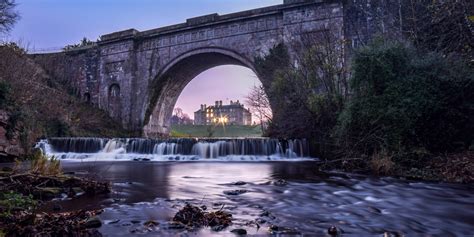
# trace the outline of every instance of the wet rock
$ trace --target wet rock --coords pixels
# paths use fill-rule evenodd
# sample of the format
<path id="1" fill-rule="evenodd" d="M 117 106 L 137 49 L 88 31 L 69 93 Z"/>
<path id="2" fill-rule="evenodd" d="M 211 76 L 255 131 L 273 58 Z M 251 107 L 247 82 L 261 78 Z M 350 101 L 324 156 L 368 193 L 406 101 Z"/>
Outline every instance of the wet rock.
<path id="1" fill-rule="evenodd" d="M 232 185 L 243 186 L 241 185 L 246 185 L 247 183 L 243 181 L 239 181 L 232 183 Z"/>
<path id="2" fill-rule="evenodd" d="M 205 211 L 206 209 L 207 211 L 207 206 L 203 205 L 201 205 L 200 208 Z"/>
<path id="3" fill-rule="evenodd" d="M 107 224 L 116 224 L 121 221 L 119 219 L 115 219 L 107 222 L 105 223 Z"/>
<path id="4" fill-rule="evenodd" d="M 257 224 L 263 224 L 267 222 L 266 220 L 261 218 L 257 218 L 256 220 Z"/>
<path id="5" fill-rule="evenodd" d="M 150 221 L 146 221 L 144 224 L 144 226 L 148 227 L 152 227 L 160 225 L 159 224 L 159 223 L 153 220 L 148 220 Z"/>
<path id="6" fill-rule="evenodd" d="M 379 209 L 374 207 L 370 207 L 370 205 L 368 208 L 370 212 L 377 214 L 381 214 L 383 212 Z"/>
<path id="7" fill-rule="evenodd" d="M 102 221 L 96 216 L 89 218 L 85 223 L 85 228 L 100 228 L 102 225 Z"/>
<path id="8" fill-rule="evenodd" d="M 400 237 L 404 235 L 397 232 L 387 231 L 385 232 L 384 233 L 383 237 Z"/>
<path id="9" fill-rule="evenodd" d="M 179 222 L 169 222 L 167 226 L 168 229 L 184 229 L 186 226 L 183 224 Z"/>
<path id="10" fill-rule="evenodd" d="M 270 212 L 269 212 L 265 210 L 266 211 L 264 211 L 258 215 L 262 217 L 264 216 L 268 216 L 266 217 L 270 216 Z"/>
<path id="11" fill-rule="evenodd" d="M 330 228 L 329 226 L 327 233 L 332 236 L 336 236 L 339 235 L 340 231 L 339 230 L 336 226 L 331 226 Z"/>
<path id="12" fill-rule="evenodd" d="M 58 211 L 62 210 L 62 206 L 58 204 L 54 204 L 52 208 L 52 210 L 57 212 Z"/>
<path id="13" fill-rule="evenodd" d="M 151 159 L 147 158 L 142 158 L 142 161 L 151 161 Z"/>
<path id="14" fill-rule="evenodd" d="M 244 229 L 234 229 L 230 231 L 233 233 L 239 235 L 246 235 L 247 233 L 248 232 Z"/>
<path id="15" fill-rule="evenodd" d="M 282 179 L 280 179 L 275 181 L 272 183 L 276 186 L 286 186 L 288 184 L 286 180 Z"/>
<path id="16" fill-rule="evenodd" d="M 137 220 L 131 220 L 130 222 L 133 224 L 138 224 L 142 222 L 138 220 Z"/>
<path id="17" fill-rule="evenodd" d="M 222 192 L 226 195 L 238 195 L 248 192 L 247 190 L 229 190 Z"/>

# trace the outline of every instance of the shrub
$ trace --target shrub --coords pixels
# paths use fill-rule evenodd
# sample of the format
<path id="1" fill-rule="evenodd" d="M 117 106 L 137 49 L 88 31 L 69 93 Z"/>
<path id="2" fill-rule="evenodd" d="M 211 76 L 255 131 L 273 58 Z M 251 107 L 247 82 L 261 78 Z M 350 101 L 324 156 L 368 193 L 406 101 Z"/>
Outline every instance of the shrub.
<path id="1" fill-rule="evenodd" d="M 342 148 L 356 153 L 369 154 L 383 150 L 391 152 L 409 151 L 415 149 L 425 149 L 430 152 L 437 152 L 453 150 L 460 142 L 467 148 L 473 139 L 474 113 L 474 71 L 465 63 L 433 53 L 427 53 L 421 52 L 406 44 L 378 40 L 359 50 L 355 55 L 353 62 L 353 75 L 351 82 L 353 96 L 340 116 L 336 133 Z"/>
<path id="2" fill-rule="evenodd" d="M 4 108 L 7 107 L 10 103 L 10 93 L 11 89 L 9 84 L 3 81 L 0 81 L 0 108 Z"/>
<path id="3" fill-rule="evenodd" d="M 11 217 L 13 213 L 12 213 L 14 209 L 31 209 L 37 206 L 37 201 L 34 200 L 32 195 L 25 196 L 19 193 L 18 193 L 11 191 L 9 192 L 4 192 L 0 194 L 0 206 L 4 208 L 0 214 L 0 218 L 7 218 Z"/>

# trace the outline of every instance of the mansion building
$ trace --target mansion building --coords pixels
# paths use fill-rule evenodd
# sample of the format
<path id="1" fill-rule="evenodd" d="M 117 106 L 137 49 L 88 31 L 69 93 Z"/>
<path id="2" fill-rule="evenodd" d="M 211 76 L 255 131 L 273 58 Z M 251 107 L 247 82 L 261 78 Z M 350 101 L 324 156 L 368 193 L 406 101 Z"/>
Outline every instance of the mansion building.
<path id="1" fill-rule="evenodd" d="M 236 102 L 230 101 L 230 105 L 223 105 L 221 101 L 216 101 L 214 106 L 208 106 L 203 104 L 199 110 L 194 113 L 194 125 L 208 125 L 220 123 L 230 125 L 252 125 L 252 120 L 250 111 L 247 109 L 237 100 Z"/>

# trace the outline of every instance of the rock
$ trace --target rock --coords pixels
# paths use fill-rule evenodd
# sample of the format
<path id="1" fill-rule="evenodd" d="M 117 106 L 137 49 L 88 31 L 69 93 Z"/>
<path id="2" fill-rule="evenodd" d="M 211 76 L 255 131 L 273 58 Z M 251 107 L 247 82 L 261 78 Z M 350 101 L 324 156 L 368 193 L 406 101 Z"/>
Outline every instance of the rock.
<path id="1" fill-rule="evenodd" d="M 262 217 L 265 216 L 270 216 L 270 212 L 269 212 L 265 210 L 264 212 L 263 210 L 263 212 L 258 215 Z"/>
<path id="2" fill-rule="evenodd" d="M 243 181 L 238 181 L 231 184 L 234 185 L 238 185 L 236 186 L 246 185 L 247 183 Z"/>
<path id="3" fill-rule="evenodd" d="M 96 216 L 94 217 L 92 217 L 88 219 L 85 223 L 85 227 L 88 228 L 100 228 L 102 225 L 102 221 Z"/>
<path id="4" fill-rule="evenodd" d="M 52 211 L 57 211 L 55 212 L 62 210 L 62 206 L 58 204 L 54 204 L 52 209 L 54 210 Z"/>
<path id="5" fill-rule="evenodd" d="M 239 195 L 247 192 L 247 190 L 230 190 L 222 192 L 226 195 Z"/>
<path id="6" fill-rule="evenodd" d="M 273 235 L 277 234 L 280 235 L 300 235 L 302 234 L 298 231 L 297 230 L 285 227 L 279 227 L 275 225 L 271 225 L 269 228 L 269 232 Z"/>
<path id="7" fill-rule="evenodd" d="M 132 225 L 133 224 L 137 224 L 142 222 L 138 220 L 137 220 L 131 220 Z"/>
<path id="8" fill-rule="evenodd" d="M 328 234 L 332 236 L 337 236 L 339 233 L 339 231 L 337 227 L 336 226 L 332 226 L 328 228 Z"/>
<path id="9" fill-rule="evenodd" d="M 185 225 L 179 222 L 169 222 L 167 227 L 169 228 L 167 229 L 184 229 L 185 227 Z"/>
<path id="10" fill-rule="evenodd" d="M 284 186 L 288 184 L 287 181 L 283 180 L 284 179 L 280 179 L 275 181 L 272 183 L 276 186 Z"/>
<path id="11" fill-rule="evenodd" d="M 207 211 L 207 206 L 203 205 L 199 207 L 201 208 L 201 209 L 205 211 L 206 209 Z"/>
<path id="12" fill-rule="evenodd" d="M 1 171 L 6 172 L 11 172 L 14 170 L 10 167 L 2 167 Z"/>
<path id="13" fill-rule="evenodd" d="M 147 158 L 142 158 L 142 161 L 151 161 L 151 159 Z"/>
<path id="14" fill-rule="evenodd" d="M 212 230 L 217 232 L 222 230 L 227 226 L 220 225 L 216 225 L 211 227 Z"/>
<path id="15" fill-rule="evenodd" d="M 115 219 L 113 220 L 112 220 L 106 223 L 107 224 L 116 224 L 121 221 L 119 219 Z"/>
<path id="16" fill-rule="evenodd" d="M 368 208 L 370 212 L 377 214 L 381 214 L 383 212 L 379 209 L 374 207 L 370 207 L 370 205 Z"/>
<path id="17" fill-rule="evenodd" d="M 248 232 L 244 229 L 234 229 L 230 231 L 233 233 L 239 235 L 246 235 L 247 233 Z"/>
<path id="18" fill-rule="evenodd" d="M 160 225 L 159 224 L 159 223 L 153 220 L 148 220 L 150 221 L 146 221 L 144 224 L 144 226 L 148 227 L 152 227 Z"/>

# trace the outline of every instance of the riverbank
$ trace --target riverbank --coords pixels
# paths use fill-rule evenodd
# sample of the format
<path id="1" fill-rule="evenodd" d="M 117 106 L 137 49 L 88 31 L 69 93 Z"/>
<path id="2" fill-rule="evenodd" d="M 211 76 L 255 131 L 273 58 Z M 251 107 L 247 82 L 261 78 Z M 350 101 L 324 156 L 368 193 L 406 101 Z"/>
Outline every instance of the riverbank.
<path id="1" fill-rule="evenodd" d="M 96 216 L 101 213 L 102 209 L 87 210 L 77 207 L 71 211 L 63 211 L 61 204 L 50 204 L 62 200 L 71 200 L 86 196 L 98 197 L 110 193 L 111 189 L 109 182 L 93 180 L 93 179 L 63 174 L 59 161 L 53 159 L 49 161 L 41 155 L 26 168 L 19 161 L 12 167 L 3 167 L 0 172 L 0 236 L 72 236 L 101 236 L 97 229 L 102 223 Z"/>
<path id="2" fill-rule="evenodd" d="M 322 161 L 318 169 L 322 171 L 338 171 L 371 175 L 379 176 L 394 177 L 401 179 L 430 181 L 441 182 L 474 184 L 474 151 L 465 151 L 463 152 L 453 153 L 433 156 L 431 155 L 421 155 L 410 157 L 401 157 L 377 156 L 369 158 L 350 158 Z"/>

